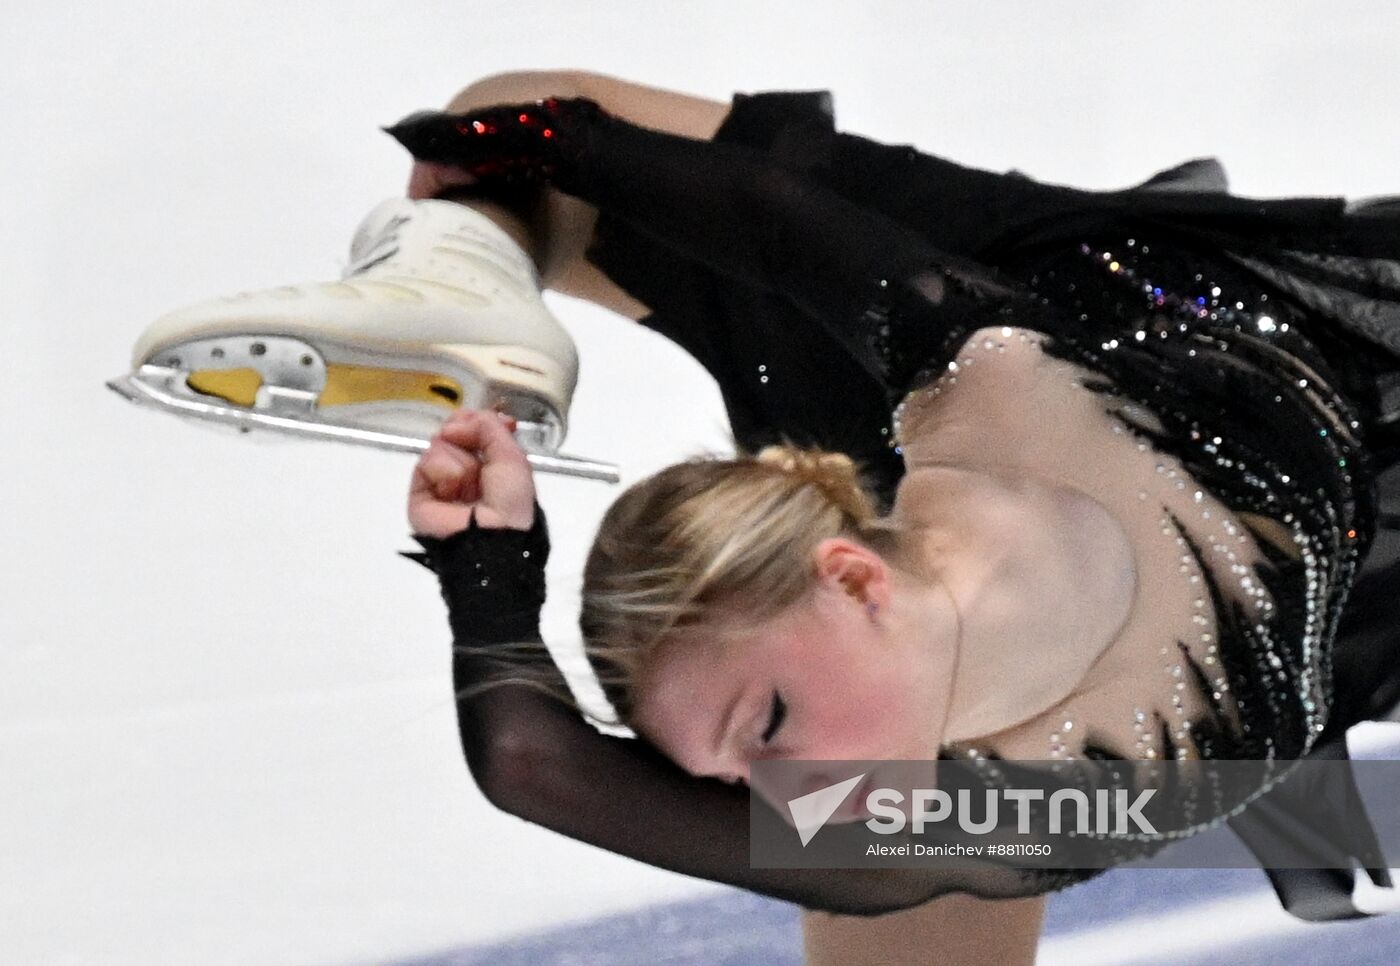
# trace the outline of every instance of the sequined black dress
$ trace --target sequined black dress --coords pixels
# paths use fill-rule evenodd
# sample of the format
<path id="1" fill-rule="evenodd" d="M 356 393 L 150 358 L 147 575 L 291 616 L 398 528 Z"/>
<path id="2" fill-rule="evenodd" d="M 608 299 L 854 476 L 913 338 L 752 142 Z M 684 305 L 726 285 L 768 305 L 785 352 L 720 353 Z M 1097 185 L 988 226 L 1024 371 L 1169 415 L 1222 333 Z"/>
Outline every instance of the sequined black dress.
<path id="1" fill-rule="evenodd" d="M 1230 197 L 1213 162 L 1193 162 L 1123 192 L 1088 192 L 969 169 L 915 150 L 835 131 L 826 92 L 740 94 L 712 144 L 657 133 L 562 102 L 544 114 L 555 143 L 533 163 L 560 187 L 600 207 L 592 261 L 653 311 L 642 322 L 688 350 L 718 381 L 737 441 L 751 449 L 783 437 L 848 452 L 862 460 L 886 506 L 903 469 L 897 435 L 901 400 L 945 370 L 974 329 L 1001 323 L 1040 330 L 1050 353 L 1099 374 L 1094 391 L 1146 408 L 1161 424 L 1122 419 L 1141 444 L 1179 459 L 1194 481 L 1247 520 L 1271 521 L 1291 538 L 1258 574 L 1276 605 L 1266 617 L 1235 614 L 1210 586 L 1220 619 L 1219 670 L 1248 725 L 1242 731 L 1212 719 L 1194 722 L 1193 740 L 1203 758 L 1278 760 L 1344 756 L 1347 727 L 1388 714 L 1399 700 L 1400 556 L 1385 538 L 1392 519 L 1379 482 L 1400 455 L 1394 389 L 1400 382 L 1400 220 L 1390 203 L 1349 209 L 1340 199 L 1253 200 Z M 1010 870 L 891 878 L 854 870 L 751 870 L 747 860 L 747 793 L 687 776 L 643 741 L 604 737 L 550 699 L 509 689 L 459 703 L 464 750 L 476 780 L 497 805 L 551 828 L 657 865 L 833 911 L 868 914 L 903 907 L 952 890 L 1005 897 L 1050 891 L 1093 873 Z M 532 532 L 468 530 L 444 541 L 418 537 L 427 553 L 410 555 L 438 571 L 458 642 L 537 639 L 548 538 L 539 510 Z M 1289 911 L 1314 919 L 1352 917 L 1352 871 L 1270 869 L 1270 878 Z M 1307 791 L 1284 782 L 1225 818 L 1252 847 L 1269 839 L 1271 808 L 1298 814 Z M 1390 884 L 1363 813 L 1340 816 L 1323 809 L 1312 820 L 1356 824 L 1351 852 L 1379 884 Z M 399 132 L 419 157 L 448 158 L 441 137 Z M 458 654 L 454 672 L 459 688 L 492 672 L 486 663 Z M 478 144 L 461 156 L 480 161 Z"/>

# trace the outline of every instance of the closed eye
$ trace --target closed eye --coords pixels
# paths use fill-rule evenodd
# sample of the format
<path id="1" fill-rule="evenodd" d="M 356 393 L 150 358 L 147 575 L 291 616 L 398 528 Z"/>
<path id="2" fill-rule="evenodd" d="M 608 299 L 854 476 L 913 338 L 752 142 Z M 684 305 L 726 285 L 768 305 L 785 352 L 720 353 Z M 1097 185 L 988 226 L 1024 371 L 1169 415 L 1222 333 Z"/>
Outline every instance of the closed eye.
<path id="1" fill-rule="evenodd" d="M 772 711 L 769 724 L 762 737 L 764 743 L 769 743 L 781 727 L 786 717 L 786 706 L 776 689 L 773 696 Z"/>

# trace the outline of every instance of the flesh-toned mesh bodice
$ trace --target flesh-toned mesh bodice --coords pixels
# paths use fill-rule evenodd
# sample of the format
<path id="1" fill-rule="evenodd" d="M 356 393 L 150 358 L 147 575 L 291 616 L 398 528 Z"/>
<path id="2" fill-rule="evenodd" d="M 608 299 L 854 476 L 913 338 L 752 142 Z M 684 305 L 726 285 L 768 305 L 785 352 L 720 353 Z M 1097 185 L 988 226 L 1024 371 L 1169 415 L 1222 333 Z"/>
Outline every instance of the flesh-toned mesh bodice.
<path id="1" fill-rule="evenodd" d="M 717 325 L 771 327 L 777 317 L 804 330 L 768 333 L 769 343 L 836 346 L 862 406 L 881 395 L 890 409 L 948 367 L 974 330 L 1005 325 L 1044 334 L 1046 354 L 1078 367 L 1132 444 L 1179 469 L 1165 491 L 1200 489 L 1229 511 L 1230 523 L 1264 555 L 1265 562 L 1238 574 L 1214 558 L 1205 520 L 1151 490 L 1201 578 L 1216 647 L 1172 656 L 1199 702 L 1188 716 L 1146 719 L 1161 752 L 1173 757 L 1184 742 L 1200 757 L 1278 762 L 1249 794 L 1259 794 L 1315 745 L 1331 714 L 1331 647 L 1350 584 L 1377 526 L 1372 465 L 1393 455 L 1381 385 L 1400 365 L 1387 354 L 1384 306 L 1400 299 L 1380 267 L 1396 252 L 1396 221 L 1350 218 L 1335 198 L 1262 203 L 1215 194 L 1086 193 L 971 171 L 904 149 L 859 146 L 809 122 L 787 143 L 784 164 L 745 144 L 697 141 L 629 125 L 589 105 L 557 101 L 489 111 L 480 124 L 430 116 L 396 132 L 412 150 L 473 169 L 489 192 L 493 172 L 527 170 L 600 208 L 600 234 L 651 247 L 660 280 L 643 300 L 659 306 L 669 284 L 695 302 L 691 315 L 669 307 L 672 330 L 705 350 L 706 365 L 727 379 L 737 343 Z M 505 688 L 459 704 L 464 752 L 477 780 L 498 805 L 553 829 L 651 863 L 833 911 L 868 913 L 907 906 L 953 890 L 993 896 L 1032 895 L 1084 879 L 1093 870 L 864 870 L 755 870 L 747 861 L 749 797 L 745 791 L 687 775 L 641 740 L 603 737 L 571 711 L 534 692 Z M 443 541 L 419 538 L 440 578 L 458 644 L 537 637 L 546 539 L 542 512 L 530 533 L 469 530 Z M 1187 785 L 1182 795 L 1201 800 L 1184 825 L 1152 841 L 1120 841 L 1123 856 L 1145 853 L 1239 809 Z M 930 225 L 962 224 L 966 230 L 940 248 L 898 208 L 900 198 L 920 200 Z M 501 670 L 479 653 L 459 650 L 454 667 L 459 688 Z M 735 317 L 716 293 L 733 289 L 774 308 L 772 316 Z M 1121 741 L 1095 743 L 1090 721 L 1086 758 L 1131 754 Z M 1270 605 L 1250 612 L 1247 575 Z M 880 429 L 885 452 L 899 456 L 897 434 Z M 855 197 L 862 184 L 879 186 L 879 199 Z M 1325 253 L 1327 264 L 1283 252 Z"/>

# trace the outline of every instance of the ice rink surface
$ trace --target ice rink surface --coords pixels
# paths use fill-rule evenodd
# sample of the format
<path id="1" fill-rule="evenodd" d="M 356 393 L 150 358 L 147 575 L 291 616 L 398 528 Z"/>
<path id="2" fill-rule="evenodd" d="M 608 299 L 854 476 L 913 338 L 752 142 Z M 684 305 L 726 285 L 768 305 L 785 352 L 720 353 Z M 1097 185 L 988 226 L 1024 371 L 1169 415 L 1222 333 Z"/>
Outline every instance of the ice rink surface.
<path id="1" fill-rule="evenodd" d="M 337 276 L 361 215 L 405 184 L 406 155 L 377 128 L 495 71 L 576 67 L 728 101 L 734 91 L 830 88 L 840 128 L 980 167 L 1093 188 L 1121 187 L 1190 157 L 1219 156 L 1238 195 L 1400 194 L 1400 9 L 1379 2 L 1179 3 L 1152 9 L 1105 3 L 744 2 L 408 3 L 151 0 L 10 5 L 0 51 L 5 146 L 0 156 L 5 377 L 0 383 L 4 555 L 0 625 L 0 964 L 30 964 L 705 963 L 797 963 L 796 909 L 624 860 L 494 811 L 471 783 L 457 749 L 444 614 L 430 575 L 394 554 L 410 546 L 403 504 L 412 458 L 334 446 L 241 438 L 130 407 L 102 385 L 128 368 L 131 342 L 157 314 L 214 295 Z M 1121 872 L 1055 898 L 1042 962 L 1280 962 L 1393 962 L 1400 958 L 1400 919 L 1305 928 L 1280 913 L 1259 873 L 1176 880 Z M 583 362 L 567 450 L 621 463 L 628 483 L 686 455 L 725 446 L 725 416 L 714 384 L 694 361 L 658 335 L 594 307 L 552 294 L 546 298 L 577 340 Z M 614 491 L 604 484 L 546 477 L 539 482 L 554 540 L 545 635 L 569 660 L 583 553 Z"/>

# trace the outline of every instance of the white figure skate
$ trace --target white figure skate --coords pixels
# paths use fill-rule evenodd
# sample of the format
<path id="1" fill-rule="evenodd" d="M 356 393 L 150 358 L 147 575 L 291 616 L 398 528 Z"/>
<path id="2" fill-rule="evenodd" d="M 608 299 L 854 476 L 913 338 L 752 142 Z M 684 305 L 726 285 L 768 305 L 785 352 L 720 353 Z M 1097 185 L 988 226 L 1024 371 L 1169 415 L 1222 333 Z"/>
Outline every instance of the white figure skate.
<path id="1" fill-rule="evenodd" d="M 308 438 L 327 439 L 397 451 L 420 452 L 454 408 L 497 408 L 518 418 L 517 438 L 536 470 L 617 482 L 617 466 L 560 454 L 579 365 L 574 341 L 542 303 L 536 267 L 508 234 L 477 212 L 449 201 L 392 199 L 377 206 L 359 226 L 351 246 L 351 260 L 340 281 L 289 286 L 206 301 L 174 311 L 155 321 L 135 343 L 131 373 L 107 384 L 127 399 L 193 419 Z"/>

